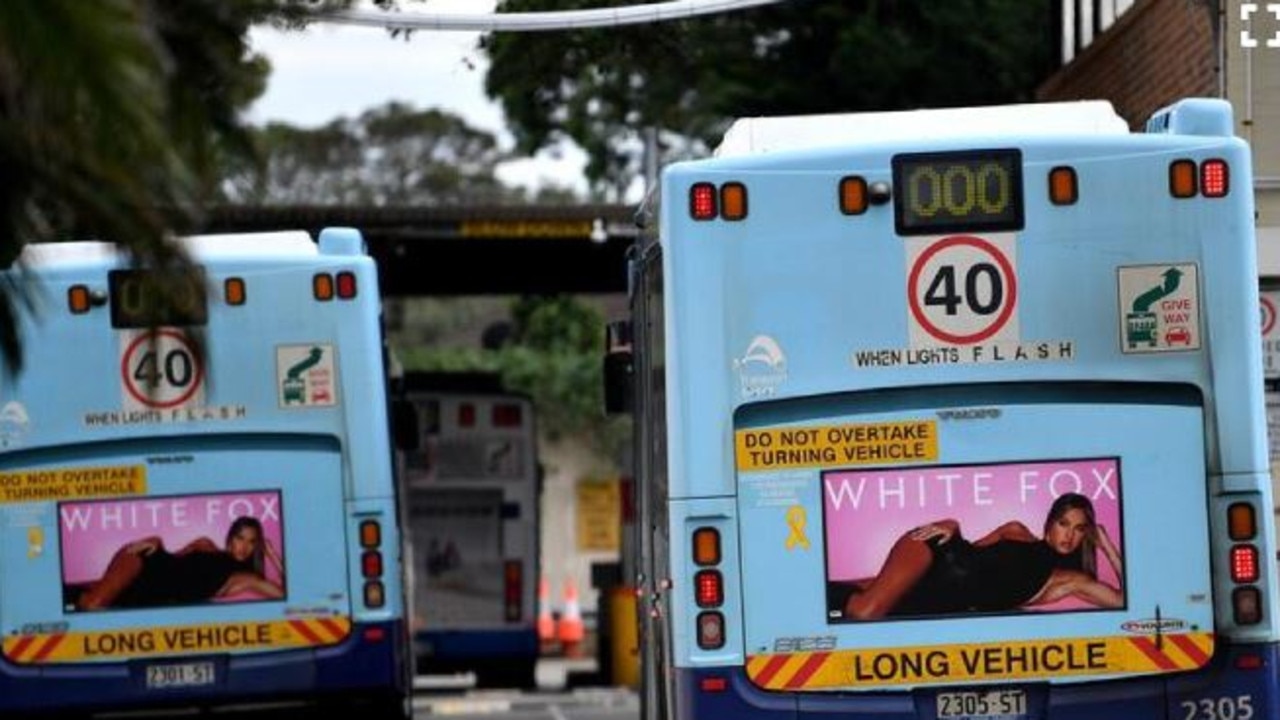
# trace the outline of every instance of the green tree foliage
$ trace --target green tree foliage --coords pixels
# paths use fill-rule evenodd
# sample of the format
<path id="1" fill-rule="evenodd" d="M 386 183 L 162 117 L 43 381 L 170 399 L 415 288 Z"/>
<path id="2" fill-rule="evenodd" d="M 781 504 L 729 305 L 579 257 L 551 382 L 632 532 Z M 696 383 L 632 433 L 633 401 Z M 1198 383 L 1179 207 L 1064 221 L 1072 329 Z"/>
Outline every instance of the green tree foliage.
<path id="1" fill-rule="evenodd" d="M 661 130 L 666 160 L 706 152 L 733 117 L 906 109 L 1030 101 L 1034 86 L 1052 70 L 1051 4 L 1046 0 L 792 0 L 774 5 L 672 22 L 614 28 L 554 32 L 490 34 L 484 40 L 492 64 L 486 77 L 486 92 L 502 104 L 520 151 L 531 152 L 569 137 L 589 153 L 588 176 L 595 186 L 618 191 L 639 173 L 640 131 L 651 126 Z M 525 12 L 633 4 L 634 0 L 503 0 L 500 11 Z"/>
<path id="2" fill-rule="evenodd" d="M 566 435 L 586 437 L 604 458 L 617 458 L 627 437 L 625 419 L 603 417 L 602 350 L 604 320 L 600 310 L 577 296 L 557 296 L 513 298 L 503 319 L 490 316 L 488 322 L 508 323 L 497 347 L 483 349 L 474 345 L 461 347 L 438 344 L 428 345 L 402 335 L 391 339 L 406 370 L 439 371 L 481 370 L 501 373 L 505 386 L 530 395 L 539 412 L 539 430 L 552 441 Z M 463 300 L 449 300 L 451 312 L 428 311 L 433 327 L 418 330 L 439 339 L 456 327 L 456 321 L 462 316 L 480 316 L 474 310 L 481 305 Z"/>
<path id="3" fill-rule="evenodd" d="M 562 203 L 575 200 L 573 191 L 552 189 L 539 196 L 525 188 L 506 185 L 497 178 L 497 165 L 512 158 L 493 134 L 473 127 L 458 115 L 437 109 L 418 110 L 404 103 L 393 102 L 366 111 L 355 119 L 337 118 L 313 130 L 276 122 L 254 130 L 258 164 L 235 167 L 227 178 L 228 200 L 240 204 L 338 204 L 386 206 L 521 203 L 551 199 Z"/>
<path id="4" fill-rule="evenodd" d="M 0 263 L 12 266 L 27 242 L 90 236 L 120 243 L 135 264 L 158 268 L 189 269 L 191 263 L 166 239 L 199 226 L 202 210 L 217 194 L 226 163 L 251 156 L 251 139 L 239 118 L 240 110 L 263 91 L 267 64 L 246 47 L 247 28 L 258 21 L 297 25 L 304 12 L 350 3 L 269 0 L 41 0 L 0 3 L 0 168 Z M 8 372 L 20 372 L 22 356 L 15 313 L 33 309 L 35 298 L 21 281 L 0 291 L 0 347 Z"/>

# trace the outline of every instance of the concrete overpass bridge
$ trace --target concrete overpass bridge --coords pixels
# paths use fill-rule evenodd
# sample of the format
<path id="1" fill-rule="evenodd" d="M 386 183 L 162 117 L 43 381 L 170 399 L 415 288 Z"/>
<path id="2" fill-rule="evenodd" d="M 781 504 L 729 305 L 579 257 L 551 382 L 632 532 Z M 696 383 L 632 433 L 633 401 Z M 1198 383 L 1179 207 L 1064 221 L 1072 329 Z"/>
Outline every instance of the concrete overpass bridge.
<path id="1" fill-rule="evenodd" d="M 245 232 L 302 229 L 315 233 L 327 226 L 349 226 L 359 228 L 379 265 L 383 296 L 446 296 L 494 294 L 615 293 L 626 292 L 626 254 L 638 232 L 634 219 L 636 207 L 624 205 L 576 205 L 568 206 L 457 206 L 453 207 L 229 206 L 213 210 L 200 233 Z"/>

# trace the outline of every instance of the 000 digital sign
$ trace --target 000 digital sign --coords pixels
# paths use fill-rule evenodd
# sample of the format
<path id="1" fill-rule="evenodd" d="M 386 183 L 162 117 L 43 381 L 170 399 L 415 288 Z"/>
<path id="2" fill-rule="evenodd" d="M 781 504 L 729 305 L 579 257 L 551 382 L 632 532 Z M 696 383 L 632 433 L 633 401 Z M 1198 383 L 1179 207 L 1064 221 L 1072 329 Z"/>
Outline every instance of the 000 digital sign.
<path id="1" fill-rule="evenodd" d="M 1023 194 L 1020 151 L 1013 149 L 907 154 L 896 155 L 892 160 L 894 190 L 895 226 L 898 235 L 922 235 L 939 233 L 1019 230 L 1024 226 Z"/>

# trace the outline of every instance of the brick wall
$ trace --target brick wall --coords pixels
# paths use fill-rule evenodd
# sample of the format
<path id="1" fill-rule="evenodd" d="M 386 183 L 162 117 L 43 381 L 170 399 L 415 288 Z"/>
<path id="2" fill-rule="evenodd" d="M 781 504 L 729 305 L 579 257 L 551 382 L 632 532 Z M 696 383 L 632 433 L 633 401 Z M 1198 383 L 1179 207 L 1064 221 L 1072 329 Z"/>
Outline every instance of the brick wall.
<path id="1" fill-rule="evenodd" d="M 1220 96 L 1213 43 L 1213 17 L 1203 0 L 1138 0 L 1116 23 L 1037 89 L 1037 99 L 1044 101 L 1107 99 L 1136 130 L 1153 111 L 1181 98 L 1191 96 Z"/>

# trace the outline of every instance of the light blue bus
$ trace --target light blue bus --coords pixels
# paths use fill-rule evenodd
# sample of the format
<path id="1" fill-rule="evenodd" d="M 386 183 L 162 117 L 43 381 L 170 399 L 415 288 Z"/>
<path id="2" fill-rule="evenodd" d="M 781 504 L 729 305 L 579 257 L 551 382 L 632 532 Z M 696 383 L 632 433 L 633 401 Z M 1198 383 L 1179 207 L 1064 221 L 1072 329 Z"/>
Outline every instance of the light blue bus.
<path id="1" fill-rule="evenodd" d="M 400 506 L 393 470 L 376 268 L 355 229 L 329 228 L 313 238 L 306 231 L 184 238 L 197 272 L 182 276 L 129 266 L 114 246 L 96 241 L 29 245 L 5 281 L 27 287 L 36 303 L 20 322 L 27 360 L 21 372 L 0 384 L 0 717 L 174 707 L 219 708 L 266 703 L 356 704 L 373 716 L 409 717 L 412 669 L 403 599 Z M 171 303 L 153 301 L 159 281 L 171 287 Z"/>
<path id="2" fill-rule="evenodd" d="M 1276 547 L 1264 416 L 1250 162 L 1225 101 L 1189 98 L 1156 113 L 1139 133 L 1098 102 L 739 120 L 711 158 L 671 165 L 642 214 L 652 232 L 633 255 L 631 323 L 613 328 L 606 397 L 635 412 L 639 523 L 643 718 L 698 719 L 893 718 L 1246 720 L 1278 716 Z"/>

